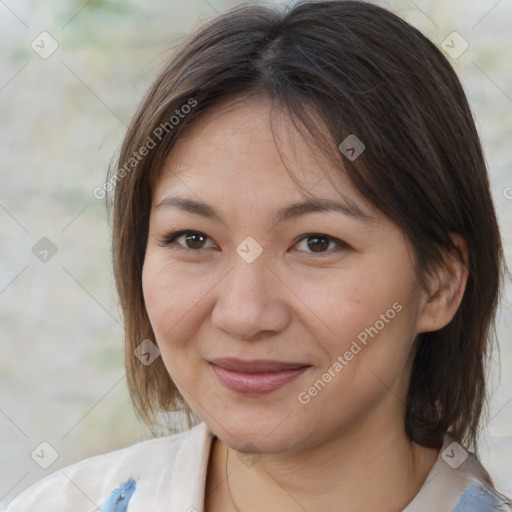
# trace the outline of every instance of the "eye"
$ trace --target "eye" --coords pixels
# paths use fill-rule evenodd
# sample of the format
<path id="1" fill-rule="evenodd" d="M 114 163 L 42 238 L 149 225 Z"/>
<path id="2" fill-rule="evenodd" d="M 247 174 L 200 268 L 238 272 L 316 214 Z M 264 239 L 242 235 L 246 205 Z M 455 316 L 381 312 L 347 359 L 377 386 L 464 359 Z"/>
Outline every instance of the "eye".
<path id="1" fill-rule="evenodd" d="M 304 242 L 306 244 L 302 246 L 311 251 L 306 250 L 305 252 L 309 252 L 314 254 L 329 255 L 340 250 L 349 248 L 348 244 L 342 241 L 327 235 L 316 233 L 304 235 L 295 246 L 300 246 L 300 244 Z M 331 242 L 336 249 L 332 250 L 327 250 Z"/>
<path id="2" fill-rule="evenodd" d="M 199 250 L 205 248 L 205 242 L 209 237 L 203 233 L 197 231 L 183 230 L 171 234 L 163 238 L 161 242 L 163 245 L 170 246 L 179 250 L 181 249 L 186 250 Z M 178 242 L 179 239 L 183 239 L 183 244 Z"/>
<path id="3" fill-rule="evenodd" d="M 326 254 L 329 255 L 340 250 L 349 248 L 348 244 L 340 240 L 324 234 L 315 233 L 311 233 L 303 236 L 295 245 L 297 248 L 302 242 L 303 246 L 299 251 L 314 254 L 322 255 Z M 161 244 L 177 250 L 184 250 L 197 251 L 210 248 L 215 247 L 214 243 L 209 247 L 205 244 L 209 238 L 207 235 L 201 232 L 189 230 L 182 230 L 170 234 L 161 239 Z"/>

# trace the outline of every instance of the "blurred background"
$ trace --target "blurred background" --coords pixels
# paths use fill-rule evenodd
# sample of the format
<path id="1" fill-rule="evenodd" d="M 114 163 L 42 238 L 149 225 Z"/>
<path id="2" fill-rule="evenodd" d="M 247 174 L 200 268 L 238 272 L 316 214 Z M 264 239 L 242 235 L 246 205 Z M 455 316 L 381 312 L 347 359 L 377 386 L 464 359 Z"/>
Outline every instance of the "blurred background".
<path id="1" fill-rule="evenodd" d="M 183 36 L 207 20 L 241 3 L 227 0 L 152 0 L 147 2 L 88 0 L 0 0 L 0 402 L 0 506 L 9 502 L 20 491 L 43 476 L 83 458 L 116 449 L 151 436 L 136 419 L 129 400 L 123 364 L 121 318 L 113 283 L 110 259 L 110 230 L 104 203 L 93 195 L 93 190 L 104 183 L 107 167 L 118 151 L 127 126 L 141 98 L 174 47 Z M 508 0 L 392 0 L 375 2 L 389 8 L 421 30 L 446 53 L 461 78 L 471 104 L 483 142 L 508 262 L 512 266 L 512 70 L 512 2 Z M 499 315 L 500 352 L 495 351 L 490 383 L 493 398 L 481 441 L 481 457 L 500 491 L 512 496 L 512 325 L 511 290 L 509 281 Z"/>

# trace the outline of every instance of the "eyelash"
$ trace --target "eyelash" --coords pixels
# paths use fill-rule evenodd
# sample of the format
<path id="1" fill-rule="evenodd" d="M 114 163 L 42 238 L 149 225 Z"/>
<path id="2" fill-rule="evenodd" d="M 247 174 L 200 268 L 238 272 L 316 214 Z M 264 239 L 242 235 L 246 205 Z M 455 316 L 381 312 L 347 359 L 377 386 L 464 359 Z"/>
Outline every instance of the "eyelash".
<path id="1" fill-rule="evenodd" d="M 161 245 L 169 247 L 175 250 L 181 250 L 195 252 L 199 252 L 207 249 L 194 249 L 175 243 L 175 240 L 183 235 L 192 234 L 200 235 L 208 239 L 210 238 L 205 234 L 201 232 L 192 230 L 180 230 L 163 237 L 160 241 Z M 324 238 L 334 242 L 338 245 L 337 250 L 329 250 L 322 252 L 314 253 L 316 252 L 306 252 L 309 254 L 320 256 L 330 255 L 341 250 L 350 248 L 350 246 L 344 242 L 331 236 L 320 233 L 309 233 L 304 235 L 296 241 L 294 245 L 296 245 L 302 241 L 315 236 L 319 238 Z"/>

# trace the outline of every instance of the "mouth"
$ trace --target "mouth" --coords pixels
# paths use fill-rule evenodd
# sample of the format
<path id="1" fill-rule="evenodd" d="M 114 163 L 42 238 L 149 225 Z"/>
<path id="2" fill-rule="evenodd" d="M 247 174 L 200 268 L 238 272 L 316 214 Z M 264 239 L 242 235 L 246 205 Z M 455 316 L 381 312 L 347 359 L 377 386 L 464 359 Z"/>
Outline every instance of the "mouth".
<path id="1" fill-rule="evenodd" d="M 270 360 L 261 360 L 247 361 L 231 358 L 223 358 L 214 360 L 209 362 L 210 366 L 222 384 L 227 388 L 231 390 L 242 394 L 257 395 L 269 393 L 278 389 L 293 381 L 301 375 L 312 366 L 304 363 L 294 363 Z"/>

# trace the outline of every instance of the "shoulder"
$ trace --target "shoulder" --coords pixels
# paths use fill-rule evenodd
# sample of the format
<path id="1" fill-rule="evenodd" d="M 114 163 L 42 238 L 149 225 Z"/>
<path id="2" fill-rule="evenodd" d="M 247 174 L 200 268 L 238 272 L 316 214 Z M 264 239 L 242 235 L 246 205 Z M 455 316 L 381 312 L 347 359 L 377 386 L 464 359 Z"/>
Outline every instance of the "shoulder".
<path id="1" fill-rule="evenodd" d="M 403 512 L 430 512 L 434 510 L 441 512 L 512 512 L 512 503 L 508 498 L 497 491 L 488 472 L 475 454 L 469 451 L 453 439 L 449 434 L 445 434 L 442 446 L 437 459 L 428 476 L 419 492 Z"/>
<path id="2" fill-rule="evenodd" d="M 184 441 L 192 436 L 197 435 L 205 427 L 201 423 L 188 431 L 168 436 L 141 441 L 127 447 L 85 459 L 58 470 L 40 480 L 23 491 L 8 505 L 6 512 L 50 512 L 73 510 L 77 512 L 91 512 L 99 509 L 103 512 L 121 512 L 126 510 L 128 502 L 135 491 L 141 478 L 156 483 L 167 472 L 171 473 L 174 460 Z"/>
<path id="3" fill-rule="evenodd" d="M 507 512 L 512 512 L 512 503 L 508 498 L 497 492 L 497 491 L 479 483 L 472 483 L 462 494 L 453 512 L 494 512 L 498 511 Z"/>

